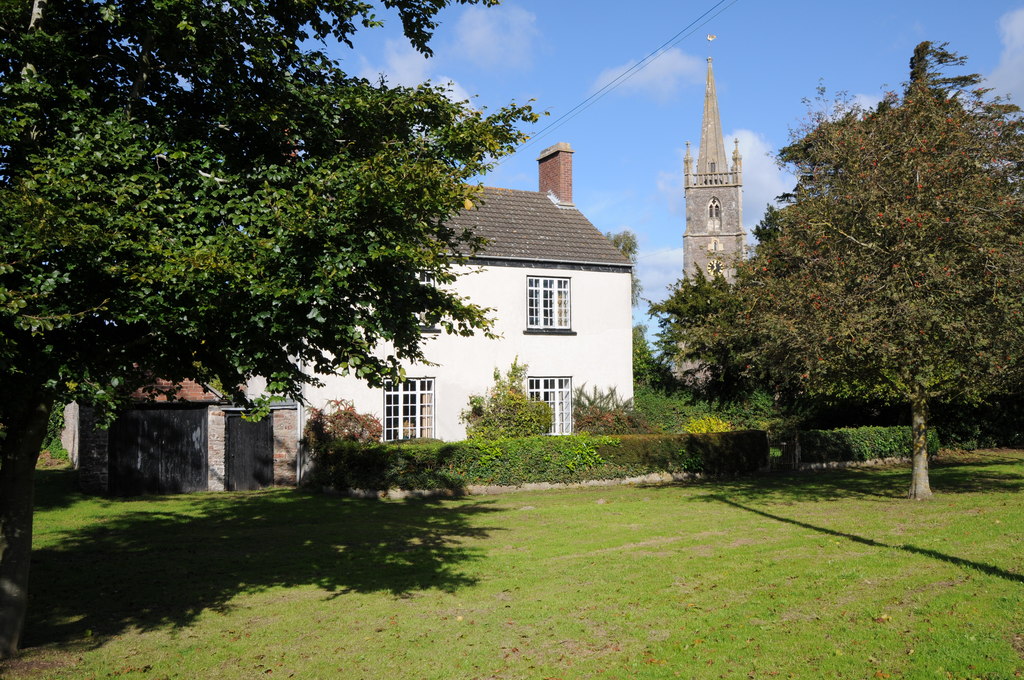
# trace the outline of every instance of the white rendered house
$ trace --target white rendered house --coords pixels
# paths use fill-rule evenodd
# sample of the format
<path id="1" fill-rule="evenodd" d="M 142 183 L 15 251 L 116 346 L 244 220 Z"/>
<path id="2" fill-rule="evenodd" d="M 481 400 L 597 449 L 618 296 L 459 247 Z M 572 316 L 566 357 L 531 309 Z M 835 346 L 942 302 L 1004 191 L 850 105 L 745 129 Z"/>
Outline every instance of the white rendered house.
<path id="1" fill-rule="evenodd" d="M 482 395 L 493 383 L 494 370 L 506 371 L 515 359 L 528 366 L 528 390 L 531 397 L 548 402 L 553 407 L 553 434 L 572 432 L 572 392 L 577 387 L 613 389 L 623 398 L 632 398 L 631 263 L 572 204 L 572 149 L 563 142 L 543 151 L 539 159 L 540 191 L 485 188 L 481 204 L 455 217 L 456 228 L 470 228 L 488 244 L 466 264 L 454 287 L 474 303 L 494 310 L 496 340 L 481 335 L 464 337 L 429 331 L 424 354 L 433 365 L 406 364 L 407 382 L 375 389 L 353 376 L 323 377 L 324 387 L 307 387 L 303 395 L 308 405 L 321 408 L 331 399 L 350 399 L 358 411 L 375 415 L 383 423 L 385 441 L 427 437 L 451 441 L 465 438 L 465 424 L 459 420 L 472 395 Z M 250 394 L 258 393 L 262 385 L 250 384 Z"/>
<path id="2" fill-rule="evenodd" d="M 559 143 L 540 154 L 540 192 L 486 188 L 480 205 L 455 217 L 456 228 L 469 228 L 488 241 L 483 251 L 469 260 L 453 286 L 476 304 L 493 309 L 495 340 L 479 334 L 468 338 L 429 331 L 424 353 L 431 364 L 406 364 L 407 382 L 376 390 L 354 377 L 323 377 L 324 387 L 305 389 L 304 402 L 322 409 L 330 399 L 349 399 L 360 412 L 373 414 L 383 422 L 385 439 L 434 438 L 451 441 L 465 438 L 465 426 L 459 419 L 471 395 L 482 394 L 492 385 L 495 370 L 506 371 L 515 360 L 528 366 L 527 388 L 531 397 L 551 404 L 553 415 L 552 434 L 571 433 L 573 388 L 614 388 L 622 398 L 632 398 L 631 264 L 572 204 L 572 149 Z M 257 423 L 243 421 L 240 410 L 192 382 L 172 387 L 181 401 L 140 404 L 123 414 L 109 431 L 94 427 L 92 411 L 71 403 L 66 410 L 66 443 L 86 491 L 122 495 L 209 490 L 238 490 L 297 483 L 305 466 L 301 444 L 307 410 L 302 404 L 286 403 L 275 406 L 271 417 Z M 254 379 L 247 388 L 252 396 L 262 393 L 266 382 Z"/>

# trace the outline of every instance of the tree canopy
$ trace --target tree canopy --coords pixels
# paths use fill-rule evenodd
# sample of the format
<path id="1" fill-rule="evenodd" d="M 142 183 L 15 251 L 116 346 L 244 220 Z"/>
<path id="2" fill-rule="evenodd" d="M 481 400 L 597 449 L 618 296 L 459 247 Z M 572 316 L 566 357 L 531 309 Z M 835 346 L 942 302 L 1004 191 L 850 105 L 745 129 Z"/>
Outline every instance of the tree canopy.
<path id="1" fill-rule="evenodd" d="M 349 44 L 355 30 L 380 25 L 373 4 L 355 0 L 87 1 L 36 0 L 0 5 L 0 315 L 0 425 L 0 656 L 14 652 L 23 615 L 31 509 L 31 474 L 49 408 L 71 400 L 113 406 L 156 376 L 242 386 L 253 375 L 267 376 L 273 393 L 295 395 L 314 375 L 348 371 L 373 383 L 400 376 L 400 361 L 420 359 L 422 319 L 464 335 L 489 326 L 486 312 L 444 287 L 423 284 L 424 273 L 440 284 L 453 281 L 453 265 L 480 243 L 447 227 L 447 218 L 476 199 L 476 189 L 466 183 L 524 139 L 517 126 L 534 118 L 530 107 L 512 105 L 489 114 L 453 100 L 442 86 L 394 87 L 351 76 L 326 54 L 330 43 Z M 426 54 L 438 12 L 453 2 L 495 4 L 494 0 L 384 0 L 383 7 L 396 13 L 412 46 Z"/>
<path id="2" fill-rule="evenodd" d="M 976 399 L 999 387 L 1018 385 L 1024 350 L 1024 195 L 1024 126 L 1014 107 L 988 96 L 977 75 L 943 76 L 963 60 L 940 44 L 923 43 L 915 50 L 910 79 L 902 94 L 890 93 L 873 111 L 851 106 L 816 116 L 796 140 L 779 154 L 794 169 L 799 181 L 789 204 L 781 210 L 777 227 L 742 268 L 738 281 L 738 313 L 721 315 L 698 330 L 698 339 L 726 333 L 750 348 L 749 361 L 796 377 L 807 391 L 825 395 L 895 399 L 911 406 L 914 428 L 914 469 L 910 497 L 930 497 L 925 442 L 929 403 L 936 398 Z"/>

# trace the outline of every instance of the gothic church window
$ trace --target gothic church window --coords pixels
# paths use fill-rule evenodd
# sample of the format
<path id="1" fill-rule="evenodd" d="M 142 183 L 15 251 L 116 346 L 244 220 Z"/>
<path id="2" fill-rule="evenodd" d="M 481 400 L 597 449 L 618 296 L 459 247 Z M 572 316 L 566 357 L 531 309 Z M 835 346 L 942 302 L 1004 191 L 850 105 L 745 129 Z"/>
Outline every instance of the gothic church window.
<path id="1" fill-rule="evenodd" d="M 717 198 L 712 198 L 708 205 L 708 231 L 718 232 L 721 228 L 721 204 Z"/>

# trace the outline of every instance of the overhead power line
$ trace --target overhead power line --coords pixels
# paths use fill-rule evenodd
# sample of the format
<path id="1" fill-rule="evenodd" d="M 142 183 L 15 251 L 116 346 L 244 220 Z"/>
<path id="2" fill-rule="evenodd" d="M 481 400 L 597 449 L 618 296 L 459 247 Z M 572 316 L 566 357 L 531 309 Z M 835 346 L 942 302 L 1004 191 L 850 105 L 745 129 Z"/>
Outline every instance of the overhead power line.
<path id="1" fill-rule="evenodd" d="M 538 145 L 539 140 L 553 132 L 592 106 L 605 96 L 630 79 L 677 44 L 690 36 L 734 4 L 740 0 L 719 0 L 715 4 L 658 47 L 586 98 L 533 134 L 530 139 L 519 147 L 512 155 Z"/>

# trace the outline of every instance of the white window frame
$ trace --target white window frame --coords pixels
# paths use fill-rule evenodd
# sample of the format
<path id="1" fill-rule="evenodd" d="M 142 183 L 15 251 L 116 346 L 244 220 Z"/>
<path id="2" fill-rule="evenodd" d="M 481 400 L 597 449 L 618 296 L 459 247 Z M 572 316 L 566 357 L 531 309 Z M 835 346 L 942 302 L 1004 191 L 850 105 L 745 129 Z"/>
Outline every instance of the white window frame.
<path id="1" fill-rule="evenodd" d="M 384 386 L 384 441 L 392 441 L 419 438 L 434 438 L 436 406 L 435 378 L 409 378 L 399 383 L 388 382 Z"/>
<path id="2" fill-rule="evenodd" d="M 440 332 L 440 328 L 435 324 L 428 323 L 427 318 L 428 311 L 418 313 L 421 333 L 436 333 Z M 437 282 L 435 276 L 429 272 L 420 271 L 417 275 L 417 279 L 422 285 L 426 286 L 437 287 Z"/>
<path id="3" fill-rule="evenodd" d="M 572 410 L 572 377 L 558 376 L 549 377 L 527 377 L 527 392 L 530 399 L 547 403 L 552 411 L 552 422 L 549 434 L 559 435 L 564 434 L 571 434 L 573 430 Z"/>
<path id="4" fill-rule="evenodd" d="M 527 279 L 527 329 L 544 329 L 571 330 L 571 278 L 530 276 Z"/>

